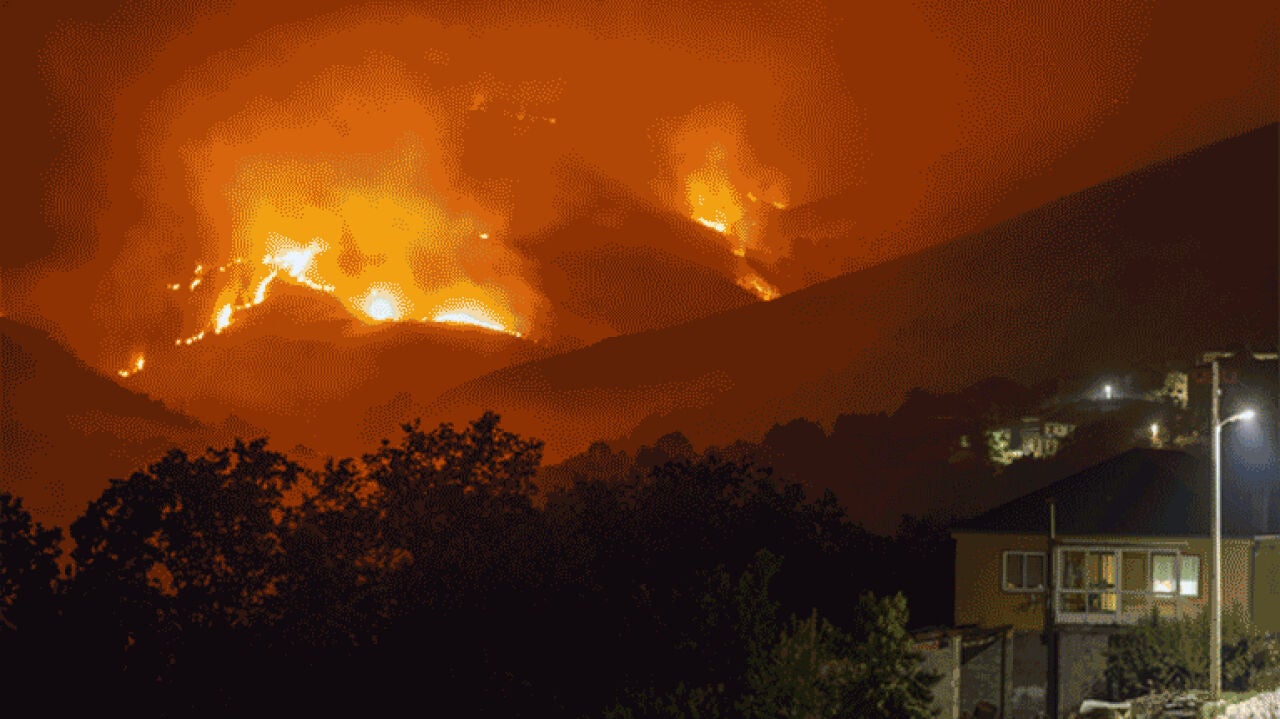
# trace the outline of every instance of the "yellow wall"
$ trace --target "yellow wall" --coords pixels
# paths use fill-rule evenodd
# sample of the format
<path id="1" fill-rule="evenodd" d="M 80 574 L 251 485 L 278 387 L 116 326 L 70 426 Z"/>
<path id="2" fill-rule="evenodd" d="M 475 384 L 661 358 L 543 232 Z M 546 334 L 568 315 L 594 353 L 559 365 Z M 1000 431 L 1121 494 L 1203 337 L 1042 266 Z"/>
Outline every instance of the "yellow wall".
<path id="1" fill-rule="evenodd" d="M 1254 564 L 1253 601 L 1253 617 L 1259 628 L 1269 632 L 1280 632 L 1280 540 L 1268 539 L 1259 542 L 1255 551 Z"/>
<path id="2" fill-rule="evenodd" d="M 1038 630 L 1043 628 L 1045 593 L 1008 593 L 1001 588 L 1003 551 L 1014 550 L 1047 552 L 1048 542 L 1046 535 L 988 534 L 956 532 L 956 547 L 955 623 L 988 626 L 1012 625 L 1015 629 Z M 1251 585 L 1253 540 L 1224 539 L 1222 547 L 1223 559 L 1222 581 L 1224 605 L 1238 604 L 1244 608 L 1259 602 L 1259 593 Z M 1199 555 L 1201 563 L 1199 597 L 1187 598 L 1183 606 L 1186 611 L 1196 612 L 1207 604 L 1210 578 L 1209 570 L 1212 559 L 1212 541 L 1204 538 L 1151 538 L 1152 544 L 1173 542 L 1180 553 Z M 1112 547 L 1143 546 L 1140 537 L 1059 537 L 1060 542 Z M 1258 609 L 1280 625 L 1280 552 L 1269 569 L 1274 575 L 1277 593 L 1267 595 Z"/>
<path id="3" fill-rule="evenodd" d="M 1047 551 L 1048 543 L 1045 535 L 1032 535 L 956 533 L 955 625 L 975 624 L 990 627 L 1008 624 L 1017 629 L 1043 629 L 1044 593 L 1008 593 L 1001 590 L 1003 552 L 1008 550 Z"/>

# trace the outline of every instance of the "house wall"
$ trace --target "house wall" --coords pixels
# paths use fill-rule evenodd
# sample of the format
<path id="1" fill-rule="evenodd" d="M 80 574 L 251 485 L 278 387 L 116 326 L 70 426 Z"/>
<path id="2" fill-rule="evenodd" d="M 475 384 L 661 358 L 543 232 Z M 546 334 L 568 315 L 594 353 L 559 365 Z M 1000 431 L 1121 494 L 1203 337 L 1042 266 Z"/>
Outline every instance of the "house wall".
<path id="1" fill-rule="evenodd" d="M 1003 552 L 1009 550 L 1038 551 L 1047 552 L 1048 542 L 1046 535 L 956 533 L 955 612 L 954 620 L 957 626 L 972 624 L 987 627 L 1010 625 L 1016 630 L 1043 630 L 1044 593 L 1010 593 L 1001 590 Z"/>
<path id="2" fill-rule="evenodd" d="M 1266 632 L 1280 632 L 1280 539 L 1266 539 L 1258 542 L 1255 547 L 1253 560 L 1254 572 L 1252 603 L 1252 616 L 1258 627 Z"/>
<path id="3" fill-rule="evenodd" d="M 955 614 L 954 619 L 957 626 L 972 624 L 986 627 L 1012 625 L 1015 630 L 1043 630 L 1045 593 L 1006 592 L 1001 587 L 1003 552 L 1011 550 L 1048 552 L 1048 541 L 1046 535 L 1030 535 L 958 532 L 953 535 L 956 541 Z M 1267 554 L 1260 566 L 1274 587 L 1264 594 L 1251 582 L 1256 562 L 1253 553 L 1254 541 L 1245 539 L 1224 539 L 1222 545 L 1223 567 L 1222 581 L 1224 606 L 1236 604 L 1247 609 L 1251 606 L 1280 628 L 1280 543 L 1275 551 Z M 1118 546 L 1140 545 L 1144 542 L 1159 543 L 1175 543 L 1180 553 L 1199 555 L 1201 568 L 1198 597 L 1187 597 L 1182 605 L 1186 612 L 1199 612 L 1208 602 L 1212 541 L 1206 538 L 1073 537 L 1059 536 L 1060 543 Z"/>

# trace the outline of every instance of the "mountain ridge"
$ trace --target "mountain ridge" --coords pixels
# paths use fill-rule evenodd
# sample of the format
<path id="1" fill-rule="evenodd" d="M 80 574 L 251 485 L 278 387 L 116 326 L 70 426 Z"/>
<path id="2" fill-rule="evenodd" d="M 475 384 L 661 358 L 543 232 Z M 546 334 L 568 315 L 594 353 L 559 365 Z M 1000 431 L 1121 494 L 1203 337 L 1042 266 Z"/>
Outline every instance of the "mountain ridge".
<path id="1" fill-rule="evenodd" d="M 913 384 L 948 390 L 939 378 L 958 368 L 953 385 L 997 374 L 1033 383 L 1043 374 L 1103 361 L 1093 349 L 1107 344 L 1109 356 L 1198 352 L 1207 344 L 1241 341 L 1262 346 L 1275 343 L 1276 125 L 1270 125 L 1071 194 L 985 230 L 856 272 L 821 282 L 768 303 L 723 311 L 674 327 L 604 340 L 581 350 L 502 369 L 450 390 L 430 410 L 453 417 L 487 406 L 503 409 L 525 427 L 572 424 L 582 388 L 619 394 L 614 408 L 646 417 L 634 426 L 606 421 L 605 438 L 631 437 L 635 444 L 679 428 L 706 442 L 730 441 L 734 431 L 757 437 L 770 423 L 800 416 L 830 420 L 838 410 L 888 410 Z M 638 387 L 675 382 L 704 385 L 708 374 L 719 375 L 722 384 L 774 383 L 775 391 L 724 406 L 698 405 L 676 391 L 645 397 Z M 778 346 L 828 351 L 823 361 L 773 368 L 739 361 L 765 333 Z M 1005 349 L 987 359 L 952 351 L 946 358 L 924 349 L 947 344 L 955 333 Z M 1044 272 L 1050 290 L 1007 280 L 1014 271 Z M 564 395 L 547 402 L 518 389 L 531 386 L 559 389 Z M 1071 325 L 1071 343 L 1044 341 L 1064 320 Z M 1247 261 L 1227 262 L 1210 245 L 1248 254 Z M 1049 367 L 1026 370 L 1046 347 L 1054 347 Z M 805 337 L 823 331 L 850 335 L 824 344 Z M 908 364 L 916 370 L 908 381 L 884 381 Z M 1016 261 L 1017 244 L 1030 253 L 1030 271 Z M 679 426 L 682 420 L 698 425 L 720 424 L 727 432 Z M 875 386 L 855 392 L 849 386 L 854 376 Z M 926 299 L 922 301 L 899 289 L 905 280 Z M 585 429 L 571 439 L 580 450 L 589 440 Z M 1054 313 L 1034 306 L 1052 298 Z M 853 322 L 854 309 L 871 322 Z M 685 361 L 678 365 L 670 359 L 677 351 Z M 1120 332 L 1102 332 L 1108 321 Z M 1071 319 L 1094 316 L 1100 323 Z"/>

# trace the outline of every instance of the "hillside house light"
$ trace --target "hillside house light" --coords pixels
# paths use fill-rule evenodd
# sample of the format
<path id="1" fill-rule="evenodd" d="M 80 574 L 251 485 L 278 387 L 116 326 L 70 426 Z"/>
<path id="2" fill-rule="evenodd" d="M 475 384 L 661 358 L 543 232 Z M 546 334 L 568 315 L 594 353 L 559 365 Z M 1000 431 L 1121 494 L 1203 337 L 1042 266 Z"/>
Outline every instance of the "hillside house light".
<path id="1" fill-rule="evenodd" d="M 1104 396 L 1106 400 L 1111 400 L 1113 396 L 1113 390 L 1112 385 L 1106 384 L 1104 387 Z"/>
<path id="2" fill-rule="evenodd" d="M 1221 591 L 1221 440 L 1222 428 L 1235 421 L 1251 421 L 1257 413 L 1252 409 L 1247 409 L 1220 421 L 1220 370 L 1217 357 L 1212 361 L 1211 418 L 1213 449 L 1213 490 L 1212 513 L 1213 548 L 1213 580 L 1210 586 L 1212 607 L 1210 639 L 1210 685 L 1211 701 L 1218 702 L 1221 698 L 1222 671 L 1221 660 L 1222 636 L 1221 613 L 1222 606 Z"/>

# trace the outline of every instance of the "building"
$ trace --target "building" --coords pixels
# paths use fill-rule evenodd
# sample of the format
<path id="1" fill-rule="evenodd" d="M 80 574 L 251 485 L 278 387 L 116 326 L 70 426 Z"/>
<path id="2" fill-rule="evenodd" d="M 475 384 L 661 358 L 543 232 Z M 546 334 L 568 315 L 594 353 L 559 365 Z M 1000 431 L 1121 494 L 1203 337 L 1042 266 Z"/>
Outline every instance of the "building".
<path id="1" fill-rule="evenodd" d="M 1088 696 L 1100 697 L 1105 639 L 1119 627 L 1153 616 L 1176 617 L 1202 611 L 1207 606 L 1212 554 L 1211 517 L 1212 470 L 1204 459 L 1174 450 L 1134 449 L 955 526 L 956 562 L 955 625 L 1013 628 L 1014 683 L 1009 717 L 1032 717 L 1045 710 L 1049 672 L 1056 658 L 1060 716 Z M 1280 536 L 1260 532 L 1254 505 L 1255 490 L 1227 474 L 1223 486 L 1223 606 L 1236 605 L 1264 630 L 1280 631 Z"/>

